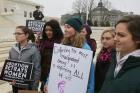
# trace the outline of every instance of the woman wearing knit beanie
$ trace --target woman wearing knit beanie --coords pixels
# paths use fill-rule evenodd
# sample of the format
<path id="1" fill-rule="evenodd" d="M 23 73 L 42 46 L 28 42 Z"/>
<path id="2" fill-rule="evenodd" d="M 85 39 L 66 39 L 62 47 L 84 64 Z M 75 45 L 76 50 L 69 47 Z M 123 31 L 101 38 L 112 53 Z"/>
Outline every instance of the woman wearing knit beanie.
<path id="1" fill-rule="evenodd" d="M 65 23 L 64 28 L 64 38 L 62 42 L 62 44 L 70 46 L 84 49 L 91 50 L 90 46 L 85 42 L 85 38 L 82 36 L 80 36 L 80 31 L 83 24 L 82 25 L 82 21 L 78 18 L 72 18 L 68 19 Z M 89 78 L 88 82 L 87 91 L 86 93 L 94 93 L 94 69 L 93 62 L 91 62 L 90 71 Z M 46 86 L 45 84 L 44 91 L 46 93 L 48 93 L 48 90 L 47 85 Z M 47 84 L 48 81 L 45 83 Z"/>
<path id="2" fill-rule="evenodd" d="M 82 36 L 80 36 L 80 32 L 82 25 L 82 23 L 80 19 L 78 18 L 72 18 L 68 19 L 65 23 L 64 29 L 65 33 L 64 34 L 64 38 L 62 44 L 71 46 L 79 48 L 91 50 L 90 46 L 86 43 L 88 42 L 85 42 L 85 38 Z M 94 93 L 94 69 L 93 62 L 91 62 L 91 65 L 89 78 L 88 82 L 87 91 L 86 93 Z"/>

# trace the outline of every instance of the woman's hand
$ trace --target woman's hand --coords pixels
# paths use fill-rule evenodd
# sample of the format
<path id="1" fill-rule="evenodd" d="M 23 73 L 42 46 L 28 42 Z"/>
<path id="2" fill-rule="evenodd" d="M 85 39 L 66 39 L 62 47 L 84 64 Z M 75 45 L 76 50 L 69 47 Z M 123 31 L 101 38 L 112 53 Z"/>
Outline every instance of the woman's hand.
<path id="1" fill-rule="evenodd" d="M 48 85 L 45 85 L 44 88 L 44 92 L 47 93 L 48 93 Z"/>
<path id="2" fill-rule="evenodd" d="M 11 83 L 10 81 L 10 85 L 13 85 L 13 87 L 16 83 L 15 79 L 14 81 L 13 79 Z"/>

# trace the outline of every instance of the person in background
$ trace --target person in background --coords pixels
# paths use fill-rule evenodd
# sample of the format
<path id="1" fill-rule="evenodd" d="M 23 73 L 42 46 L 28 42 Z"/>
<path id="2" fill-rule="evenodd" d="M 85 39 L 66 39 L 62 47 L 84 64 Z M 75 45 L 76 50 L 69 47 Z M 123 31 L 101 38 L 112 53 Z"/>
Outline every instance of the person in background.
<path id="1" fill-rule="evenodd" d="M 39 10 L 40 8 L 40 6 L 36 6 L 36 9 L 33 13 L 34 20 L 42 20 L 44 17 L 43 13 Z"/>
<path id="2" fill-rule="evenodd" d="M 24 86 L 25 85 L 20 85 L 16 83 L 16 80 L 13 80 L 11 83 L 13 91 L 13 93 L 18 93 L 18 90 L 37 90 L 38 88 L 39 81 L 40 77 L 41 68 L 40 67 L 40 54 L 34 43 L 31 43 L 35 41 L 35 39 L 33 35 L 33 32 L 30 31 L 33 31 L 24 26 L 17 26 L 14 34 L 15 36 L 15 38 L 17 42 L 11 49 L 9 52 L 9 58 L 7 59 L 11 60 L 20 61 L 26 62 L 33 63 L 33 69 L 31 79 L 32 80 L 35 82 L 29 82 L 29 84 Z M 31 42 L 28 41 L 32 40 L 31 41 Z"/>
<path id="3" fill-rule="evenodd" d="M 115 33 L 114 29 L 109 29 L 111 30 L 106 30 L 102 33 L 101 37 L 101 41 L 102 47 L 98 55 L 97 54 L 97 59 L 95 69 L 95 92 L 99 92 L 99 91 L 101 88 L 105 78 L 107 72 L 111 63 L 112 56 L 115 55 L 116 51 L 115 53 L 115 40 L 114 42 Z"/>
<path id="4" fill-rule="evenodd" d="M 98 93 L 140 93 L 140 56 L 140 16 L 138 15 L 131 15 L 129 16 L 125 16 L 118 21 L 115 27 L 115 32 L 116 34 L 114 39 L 116 44 L 116 49 L 117 53 L 116 56 L 116 60 L 114 57 L 114 63 L 113 61 L 110 67 L 103 85 L 100 92 Z"/>
<path id="5" fill-rule="evenodd" d="M 41 55 L 41 77 L 40 79 L 42 83 L 41 85 L 41 89 L 43 92 L 44 85 L 46 81 L 46 77 L 47 79 L 50 72 L 50 70 L 52 58 L 53 49 L 54 43 L 61 43 L 61 42 L 63 38 L 63 33 L 59 24 L 59 22 L 53 19 L 45 23 L 42 34 L 42 40 L 40 42 L 39 48 Z"/>
<path id="6" fill-rule="evenodd" d="M 93 59 L 95 54 L 97 46 L 95 39 L 91 39 L 90 36 L 92 34 L 92 30 L 91 30 L 90 26 L 86 25 L 83 25 L 81 29 L 81 30 L 80 34 L 84 36 L 86 39 L 86 41 L 90 47 L 93 52 Z"/>
<path id="7" fill-rule="evenodd" d="M 65 34 L 64 32 L 64 38 L 62 42 L 63 45 L 71 46 L 84 49 L 91 50 L 90 46 L 87 44 L 84 37 L 80 35 L 80 32 L 82 24 L 81 20 L 78 18 L 71 18 L 69 19 L 65 22 L 64 29 Z M 91 62 L 91 65 L 89 78 L 88 82 L 87 91 L 86 93 L 94 93 L 94 69 L 93 62 Z M 44 88 L 44 92 L 47 93 L 48 90 L 47 85 L 47 83 L 50 81 L 47 81 L 45 86 Z"/>

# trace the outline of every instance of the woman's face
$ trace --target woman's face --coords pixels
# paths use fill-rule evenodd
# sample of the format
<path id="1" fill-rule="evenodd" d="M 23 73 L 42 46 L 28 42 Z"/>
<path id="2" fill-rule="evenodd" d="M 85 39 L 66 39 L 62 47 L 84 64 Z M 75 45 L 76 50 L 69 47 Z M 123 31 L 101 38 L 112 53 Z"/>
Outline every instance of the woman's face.
<path id="1" fill-rule="evenodd" d="M 14 31 L 16 32 L 14 33 L 16 41 L 20 43 L 21 42 L 27 41 L 28 39 L 28 34 L 26 34 L 21 30 L 23 29 L 18 28 Z"/>
<path id="2" fill-rule="evenodd" d="M 102 46 L 107 49 L 112 49 L 114 45 L 114 39 L 113 35 L 109 32 L 106 32 L 102 35 L 101 40 Z"/>
<path id="3" fill-rule="evenodd" d="M 82 36 L 86 37 L 87 33 L 86 28 L 83 28 L 80 33 Z"/>
<path id="4" fill-rule="evenodd" d="M 51 26 L 46 26 L 45 28 L 45 32 L 47 36 L 49 39 L 53 38 L 53 28 L 52 30 Z"/>
<path id="5" fill-rule="evenodd" d="M 116 43 L 116 50 L 122 54 L 125 55 L 135 50 L 136 50 L 136 48 L 137 44 L 132 40 L 132 34 L 128 31 L 127 26 L 127 24 L 125 23 L 119 23 L 116 27 L 115 32 L 116 34 L 114 39 Z"/>
<path id="6" fill-rule="evenodd" d="M 76 32 L 74 28 L 67 24 L 65 24 L 64 27 L 64 37 L 70 37 L 74 36 Z"/>

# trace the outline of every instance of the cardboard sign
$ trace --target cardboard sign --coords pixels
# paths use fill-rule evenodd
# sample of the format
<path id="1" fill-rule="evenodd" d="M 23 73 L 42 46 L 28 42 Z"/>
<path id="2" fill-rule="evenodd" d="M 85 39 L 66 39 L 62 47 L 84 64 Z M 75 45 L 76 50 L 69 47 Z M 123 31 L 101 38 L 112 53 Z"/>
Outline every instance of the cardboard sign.
<path id="1" fill-rule="evenodd" d="M 92 60 L 92 51 L 78 48 L 67 46 L 59 44 L 54 44 L 53 55 L 52 59 L 51 68 L 49 79 L 48 86 L 48 93 L 86 93 L 88 81 L 90 69 L 91 64 Z"/>
<path id="2" fill-rule="evenodd" d="M 26 27 L 27 27 L 35 32 L 39 32 L 43 31 L 43 29 L 45 22 L 44 21 L 36 20 L 26 20 Z"/>
<path id="3" fill-rule="evenodd" d="M 1 74 L 1 78 L 2 80 L 9 81 L 16 80 L 16 83 L 19 84 L 24 84 L 25 83 L 26 85 L 26 80 L 30 80 L 32 75 L 33 65 L 33 63 L 29 63 L 20 61 L 6 60 L 3 67 Z"/>

